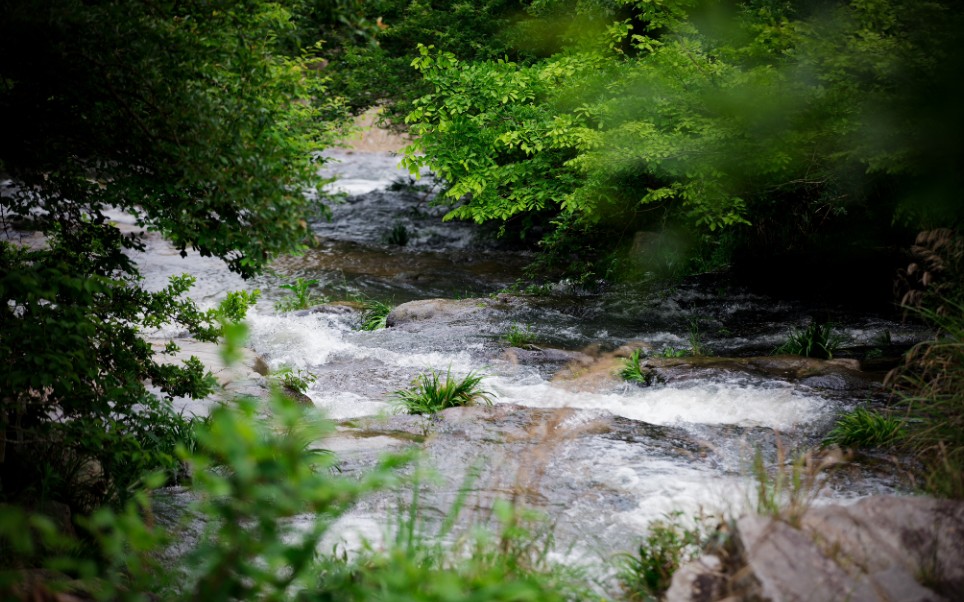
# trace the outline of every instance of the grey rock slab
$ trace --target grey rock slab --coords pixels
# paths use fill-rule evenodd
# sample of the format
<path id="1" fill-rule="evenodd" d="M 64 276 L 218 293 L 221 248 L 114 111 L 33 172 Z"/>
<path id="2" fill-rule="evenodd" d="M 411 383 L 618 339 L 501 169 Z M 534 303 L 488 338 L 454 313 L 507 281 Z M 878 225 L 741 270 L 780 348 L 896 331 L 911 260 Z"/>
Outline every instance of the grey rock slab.
<path id="1" fill-rule="evenodd" d="M 671 586 L 664 597 L 665 602 L 714 602 L 724 597 L 726 590 L 726 578 L 721 560 L 716 555 L 707 555 L 683 565 L 674 573 Z"/>
<path id="2" fill-rule="evenodd" d="M 802 518 L 802 527 L 811 534 L 819 545 L 837 558 L 842 565 L 855 567 L 867 573 L 882 575 L 887 583 L 895 583 L 895 571 L 900 571 L 912 581 L 924 577 L 940 591 L 964 596 L 964 503 L 924 497 L 877 496 L 862 500 L 851 506 L 833 506 L 813 508 Z"/>
<path id="3" fill-rule="evenodd" d="M 750 581 L 754 581 L 759 598 L 776 602 L 819 602 L 837 600 L 859 601 L 853 596 L 859 588 L 859 583 L 833 561 L 823 555 L 809 535 L 783 522 L 762 516 L 750 515 L 737 520 L 737 531 Z"/>
<path id="4" fill-rule="evenodd" d="M 474 316 L 487 309 L 492 305 L 491 301 L 486 299 L 463 299 L 459 300 L 447 299 L 424 299 L 404 303 L 396 307 L 388 314 L 386 322 L 389 327 L 393 327 L 422 322 L 450 322 L 464 319 Z"/>

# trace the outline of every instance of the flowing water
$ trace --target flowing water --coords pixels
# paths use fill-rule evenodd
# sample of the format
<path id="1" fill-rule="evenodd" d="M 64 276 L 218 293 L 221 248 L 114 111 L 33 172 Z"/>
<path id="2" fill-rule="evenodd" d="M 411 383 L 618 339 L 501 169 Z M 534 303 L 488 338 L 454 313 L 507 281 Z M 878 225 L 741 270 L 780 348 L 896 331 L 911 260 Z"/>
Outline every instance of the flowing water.
<path id="1" fill-rule="evenodd" d="M 344 198 L 332 206 L 332 219 L 312 225 L 318 243 L 303 255 L 276 262 L 275 273 L 247 283 L 228 273 L 220 262 L 193 256 L 183 259 L 158 239 L 139 260 L 149 286 L 161 286 L 170 274 L 189 272 L 198 276 L 195 298 L 210 305 L 231 289 L 261 288 L 265 297 L 250 314 L 251 346 L 274 370 L 284 366 L 311 371 L 317 378 L 306 394 L 341 425 L 327 446 L 339 453 L 344 474 L 366 470 L 380 453 L 416 445 L 425 450 L 421 464 L 439 475 L 425 490 L 422 504 L 429 522 L 447 514 L 462 487 L 470 488 L 468 515 L 485 520 L 495 498 L 513 499 L 546 512 L 562 551 L 583 556 L 632 549 L 651 521 L 672 512 L 739 513 L 753 494 L 749 463 L 757 452 L 774 464 L 781 449 L 793 450 L 818 443 L 842 411 L 883 394 L 877 381 L 836 374 L 790 373 L 785 366 L 739 363 L 737 359 L 770 354 L 791 327 L 805 324 L 816 311 L 831 315 L 851 352 L 873 346 L 885 331 L 894 346 L 914 340 L 921 333 L 887 319 L 829 307 L 814 308 L 737 289 L 718 277 L 707 277 L 655 292 L 627 288 L 588 292 L 560 283 L 544 296 L 522 297 L 500 293 L 519 277 L 529 257 L 470 225 L 440 221 L 444 211 L 429 204 L 433 191 L 429 176 L 413 183 L 388 154 L 339 152 L 326 165 Z M 372 298 L 396 304 L 417 299 L 462 299 L 440 305 L 436 319 L 407 321 L 377 332 L 360 331 L 358 312 L 344 307 L 278 314 L 273 305 L 287 293 L 279 286 L 298 277 L 319 280 L 319 289 L 333 299 Z M 398 415 L 389 395 L 429 368 L 461 375 L 474 371 L 487 375 L 483 384 L 495 397 L 495 408 L 454 410 L 434 419 Z M 695 338 L 708 354 L 738 358 L 730 363 L 696 363 L 678 368 L 677 377 L 647 388 L 625 383 L 612 376 L 620 349 L 643 348 L 658 356 L 691 346 Z M 850 500 L 899 488 L 888 471 L 866 466 L 846 468 L 826 480 L 818 501 Z M 368 499 L 341 521 L 341 536 L 379 539 L 397 506 L 393 495 Z M 512 328 L 530 333 L 533 345 L 511 349 L 502 337 Z"/>

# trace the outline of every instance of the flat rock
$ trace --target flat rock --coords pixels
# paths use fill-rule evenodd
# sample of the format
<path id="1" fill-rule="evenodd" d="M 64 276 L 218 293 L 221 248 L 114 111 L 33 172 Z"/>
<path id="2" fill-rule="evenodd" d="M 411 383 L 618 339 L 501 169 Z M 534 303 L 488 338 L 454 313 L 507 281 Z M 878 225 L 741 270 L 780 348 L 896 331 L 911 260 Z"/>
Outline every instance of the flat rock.
<path id="1" fill-rule="evenodd" d="M 858 360 L 838 359 L 827 360 L 794 356 L 760 356 L 744 358 L 704 356 L 672 358 L 651 357 L 645 360 L 645 365 L 653 369 L 666 382 L 685 380 L 705 376 L 707 372 L 716 371 L 736 372 L 794 382 L 818 388 L 837 390 L 861 390 L 877 386 L 881 379 L 879 374 L 862 372 Z"/>
<path id="2" fill-rule="evenodd" d="M 729 561 L 728 586 L 720 585 L 718 563 L 686 564 L 675 576 L 666 600 L 683 601 L 710 600 L 728 593 L 743 599 L 756 599 L 780 602 L 847 600 L 851 602 L 933 602 L 964 599 L 964 502 L 922 497 L 874 496 L 850 505 L 832 505 L 809 508 L 800 519 L 798 527 L 768 516 L 750 515 L 738 519 L 733 532 L 733 556 Z"/>
<path id="3" fill-rule="evenodd" d="M 387 326 L 394 327 L 422 322 L 443 323 L 449 323 L 476 317 L 496 305 L 496 301 L 489 299 L 428 299 L 412 301 L 398 305 L 388 315 L 386 319 Z"/>
<path id="4" fill-rule="evenodd" d="M 964 503 L 925 497 L 906 497 L 878 496 L 862 500 L 851 506 L 833 506 L 813 508 L 803 516 L 801 525 L 824 550 L 837 556 L 842 564 L 852 566 L 890 582 L 898 581 L 897 576 L 926 576 L 928 583 L 939 591 L 964 596 Z"/>

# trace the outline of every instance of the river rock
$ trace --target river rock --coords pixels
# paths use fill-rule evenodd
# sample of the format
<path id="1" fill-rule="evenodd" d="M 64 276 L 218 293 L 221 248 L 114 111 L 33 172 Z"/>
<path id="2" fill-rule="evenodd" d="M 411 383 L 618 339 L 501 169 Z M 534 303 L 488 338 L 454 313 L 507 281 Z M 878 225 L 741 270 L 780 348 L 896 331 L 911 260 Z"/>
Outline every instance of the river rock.
<path id="1" fill-rule="evenodd" d="M 707 555 L 695 560 L 684 564 L 674 573 L 671 586 L 666 595 L 665 602 L 714 602 L 725 597 L 727 581 L 720 558 L 714 555 Z"/>
<path id="2" fill-rule="evenodd" d="M 881 379 L 879 374 L 862 372 L 858 360 L 844 359 L 826 360 L 795 356 L 760 356 L 744 358 L 704 356 L 673 358 L 650 357 L 645 360 L 645 365 L 653 369 L 663 381 L 670 382 L 701 378 L 714 371 L 740 372 L 753 375 L 799 383 L 816 388 L 844 391 L 863 390 L 878 385 Z"/>
<path id="3" fill-rule="evenodd" d="M 728 587 L 720 588 L 716 564 L 692 563 L 685 565 L 675 576 L 666 600 L 687 601 L 714 599 L 727 591 L 738 598 L 774 601 L 848 600 L 854 602 L 936 601 L 964 599 L 964 503 L 930 498 L 877 496 L 846 506 L 834 505 L 811 508 L 800 518 L 799 527 L 769 516 L 749 515 L 735 521 Z"/>
<path id="4" fill-rule="evenodd" d="M 394 308 L 388 315 L 386 319 L 386 326 L 393 327 L 422 322 L 443 323 L 449 323 L 478 318 L 480 314 L 489 312 L 494 309 L 506 309 L 512 301 L 506 296 L 501 296 L 495 299 L 485 298 L 459 299 L 432 299 L 418 300 L 404 303 Z"/>

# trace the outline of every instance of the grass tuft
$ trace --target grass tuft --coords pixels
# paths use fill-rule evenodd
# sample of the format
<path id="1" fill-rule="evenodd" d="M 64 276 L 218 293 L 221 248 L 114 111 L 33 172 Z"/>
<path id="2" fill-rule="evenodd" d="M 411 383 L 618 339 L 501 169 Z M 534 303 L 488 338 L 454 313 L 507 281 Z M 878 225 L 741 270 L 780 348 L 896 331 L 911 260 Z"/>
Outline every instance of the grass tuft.
<path id="1" fill-rule="evenodd" d="M 328 302 L 329 300 L 326 296 L 314 294 L 311 289 L 320 282 L 316 279 L 306 279 L 299 277 L 290 283 L 281 285 L 279 287 L 290 291 L 290 294 L 275 304 L 275 309 L 280 312 L 285 312 L 308 309 L 314 306 L 323 304 Z"/>
<path id="2" fill-rule="evenodd" d="M 387 317 L 394 307 L 373 299 L 367 299 L 363 301 L 363 313 L 361 319 L 360 330 L 373 331 L 385 328 L 387 327 Z"/>
<path id="3" fill-rule="evenodd" d="M 523 348 L 533 343 L 535 339 L 534 334 L 528 324 L 524 328 L 514 323 L 506 333 L 503 338 L 510 346 L 515 347 Z"/>
<path id="4" fill-rule="evenodd" d="M 862 408 L 857 409 L 840 417 L 833 428 L 823 441 L 823 446 L 834 445 L 851 448 L 878 448 L 892 445 L 903 437 L 903 421 Z"/>
<path id="5" fill-rule="evenodd" d="M 461 379 L 453 377 L 450 370 L 443 375 L 440 371 L 431 370 L 416 377 L 409 388 L 395 391 L 392 398 L 410 414 L 434 414 L 447 408 L 480 404 L 493 405 L 492 393 L 481 387 L 482 375 L 472 371 Z"/>
<path id="6" fill-rule="evenodd" d="M 658 378 L 655 372 L 650 368 L 642 365 L 641 360 L 641 349 L 635 349 L 629 358 L 624 359 L 624 364 L 617 374 L 624 380 L 644 385 L 651 385 L 657 382 Z"/>
<path id="7" fill-rule="evenodd" d="M 812 322 L 804 330 L 792 329 L 788 335 L 788 339 L 773 352 L 778 355 L 795 355 L 823 359 L 832 359 L 834 354 L 839 348 L 842 342 L 842 337 L 834 333 L 831 325 Z"/>
<path id="8" fill-rule="evenodd" d="M 707 539 L 702 529 L 697 526 L 688 528 L 682 525 L 680 512 L 672 513 L 666 520 L 655 520 L 649 527 L 649 531 L 644 541 L 639 546 L 636 554 L 621 554 L 616 559 L 618 580 L 626 599 L 630 601 L 653 601 L 661 599 L 670 586 L 673 575 L 682 563 L 692 560 L 699 555 Z"/>
<path id="9" fill-rule="evenodd" d="M 913 419 L 907 423 L 905 444 L 928 468 L 925 486 L 930 493 L 946 497 L 964 499 L 964 303 L 949 299 L 941 299 L 941 310 L 917 309 L 921 316 L 938 331 L 934 339 L 918 344 L 905 355 L 904 363 L 887 379 L 895 386 L 902 405 Z"/>
<path id="10" fill-rule="evenodd" d="M 407 245 L 410 240 L 410 234 L 405 225 L 398 223 L 389 232 L 386 237 L 386 242 L 390 245 L 403 247 Z"/>
<path id="11" fill-rule="evenodd" d="M 309 388 L 317 379 L 316 375 L 310 371 L 302 369 L 295 370 L 288 366 L 284 366 L 275 372 L 272 377 L 278 381 L 283 387 L 304 395 Z"/>

